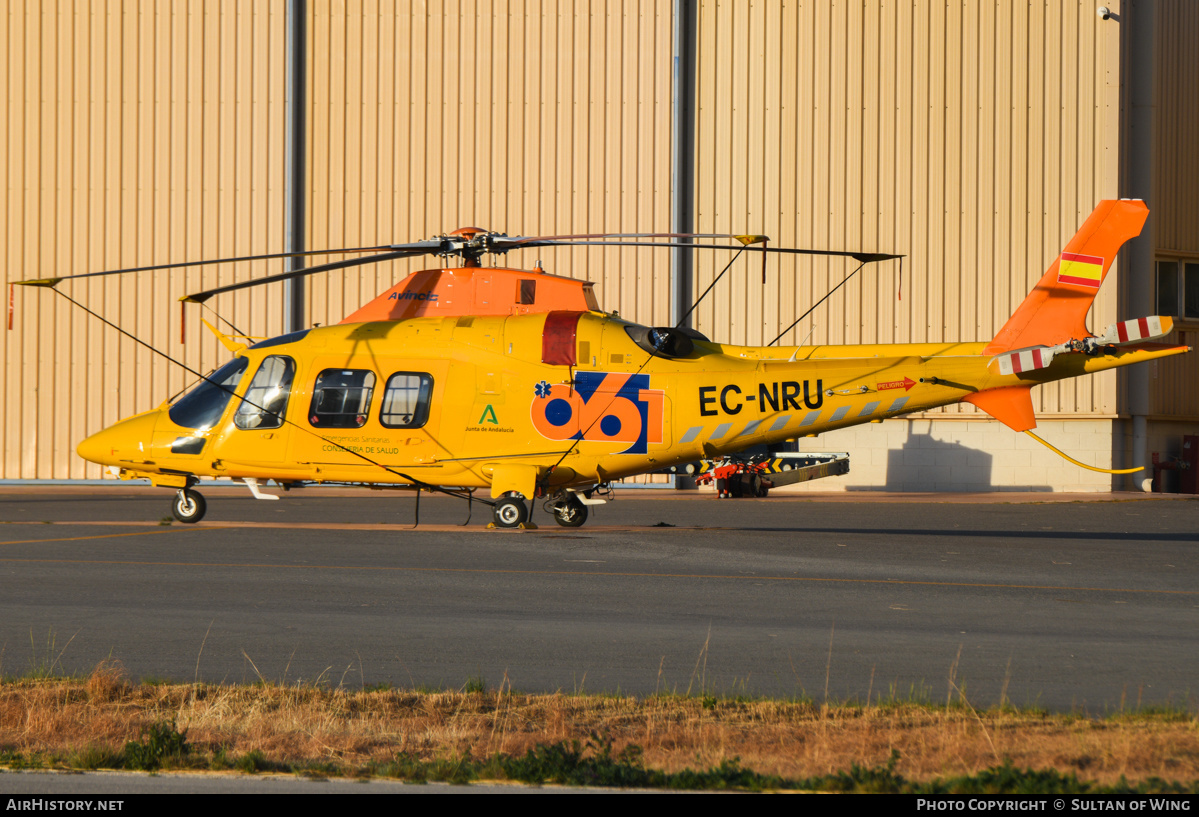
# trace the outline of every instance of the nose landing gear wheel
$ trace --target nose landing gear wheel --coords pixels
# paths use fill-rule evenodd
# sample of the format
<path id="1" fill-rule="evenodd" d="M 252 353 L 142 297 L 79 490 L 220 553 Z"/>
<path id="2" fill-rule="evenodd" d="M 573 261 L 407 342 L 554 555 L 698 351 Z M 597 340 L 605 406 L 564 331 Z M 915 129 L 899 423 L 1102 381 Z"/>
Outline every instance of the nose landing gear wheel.
<path id="1" fill-rule="evenodd" d="M 194 523 L 200 521 L 206 513 L 206 501 L 200 493 L 189 489 L 179 489 L 172 505 L 172 513 L 175 519 L 183 523 Z"/>
<path id="2" fill-rule="evenodd" d="M 581 527 L 587 520 L 589 512 L 587 507 L 573 495 L 557 504 L 553 509 L 553 514 L 556 522 L 562 527 Z"/>
<path id="3" fill-rule="evenodd" d="M 505 497 L 494 506 L 494 524 L 500 528 L 515 528 L 527 521 L 529 513 L 527 507 L 522 499 L 518 497 Z"/>

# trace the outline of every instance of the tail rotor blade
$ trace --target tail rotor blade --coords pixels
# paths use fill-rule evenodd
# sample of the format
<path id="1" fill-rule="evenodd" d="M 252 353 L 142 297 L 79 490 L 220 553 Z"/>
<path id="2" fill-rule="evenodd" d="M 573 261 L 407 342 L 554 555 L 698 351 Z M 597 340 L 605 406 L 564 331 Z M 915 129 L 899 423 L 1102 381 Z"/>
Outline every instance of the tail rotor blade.
<path id="1" fill-rule="evenodd" d="M 1103 344 L 1118 345 L 1158 339 L 1167 335 L 1172 331 L 1174 322 L 1172 317 L 1162 316 L 1151 316 L 1142 318 L 1123 321 L 1109 326 L 1097 340 Z"/>
<path id="2" fill-rule="evenodd" d="M 1169 334 L 1173 328 L 1173 318 L 1164 316 L 1151 316 L 1119 322 L 1108 327 L 1104 334 L 1098 337 L 1067 341 L 1056 346 L 1036 346 L 1002 353 L 992 358 L 990 364 L 996 365 L 1001 375 L 1012 375 L 1047 368 L 1057 354 L 1085 352 L 1091 354 L 1098 353 L 1100 347 L 1128 345 L 1157 339 Z"/>
<path id="3" fill-rule="evenodd" d="M 989 363 L 997 365 L 1000 375 L 1012 375 L 1047 368 L 1051 363 L 1058 350 L 1053 347 L 1040 346 L 1003 353 L 993 358 Z"/>

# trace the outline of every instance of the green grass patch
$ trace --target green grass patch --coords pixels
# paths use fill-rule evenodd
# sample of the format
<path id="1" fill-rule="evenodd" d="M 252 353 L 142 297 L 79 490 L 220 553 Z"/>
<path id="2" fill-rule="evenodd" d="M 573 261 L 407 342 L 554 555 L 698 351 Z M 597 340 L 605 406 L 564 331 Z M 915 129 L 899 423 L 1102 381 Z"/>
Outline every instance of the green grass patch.
<path id="1" fill-rule="evenodd" d="M 124 768 L 136 770 L 153 771 L 168 766 L 178 766 L 183 764 L 191 750 L 186 739 L 186 731 L 179 732 L 174 721 L 153 724 L 143 731 L 142 740 L 126 742 L 124 753 Z"/>

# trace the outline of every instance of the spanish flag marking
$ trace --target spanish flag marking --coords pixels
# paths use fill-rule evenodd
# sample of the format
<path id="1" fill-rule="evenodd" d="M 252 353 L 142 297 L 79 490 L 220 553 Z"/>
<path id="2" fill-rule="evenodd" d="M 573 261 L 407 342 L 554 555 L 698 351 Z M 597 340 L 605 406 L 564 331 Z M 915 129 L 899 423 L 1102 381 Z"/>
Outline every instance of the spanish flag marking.
<path id="1" fill-rule="evenodd" d="M 1100 257 L 1063 252 L 1060 260 L 1058 276 L 1058 282 L 1097 289 L 1101 286 L 1103 275 L 1103 267 L 1104 259 Z"/>

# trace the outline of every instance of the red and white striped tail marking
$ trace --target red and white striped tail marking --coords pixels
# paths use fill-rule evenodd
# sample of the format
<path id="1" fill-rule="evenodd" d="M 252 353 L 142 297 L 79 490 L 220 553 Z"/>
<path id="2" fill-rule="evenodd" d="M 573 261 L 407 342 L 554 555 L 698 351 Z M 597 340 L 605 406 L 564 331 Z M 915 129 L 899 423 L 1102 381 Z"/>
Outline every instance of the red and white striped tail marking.
<path id="1" fill-rule="evenodd" d="M 1001 375 L 1010 375 L 1047 368 L 1052 361 L 1055 354 L 1055 348 L 1043 346 L 1003 353 L 995 358 Z"/>
<path id="2" fill-rule="evenodd" d="M 1156 339 L 1169 334 L 1173 328 L 1173 317 L 1151 316 L 1110 325 L 1102 336 L 1085 340 L 1085 348 L 1090 352 L 1096 346 L 1127 344 Z M 1039 346 L 1005 352 L 991 359 L 997 364 L 1000 375 L 1011 375 L 1048 368 L 1056 354 L 1079 350 L 1079 342 L 1071 341 L 1057 346 Z"/>
<path id="3" fill-rule="evenodd" d="M 1173 319 L 1169 317 L 1155 316 L 1141 318 L 1119 322 L 1109 327 L 1099 339 L 1101 342 L 1109 344 L 1129 343 L 1159 338 L 1169 334 L 1173 327 Z"/>

